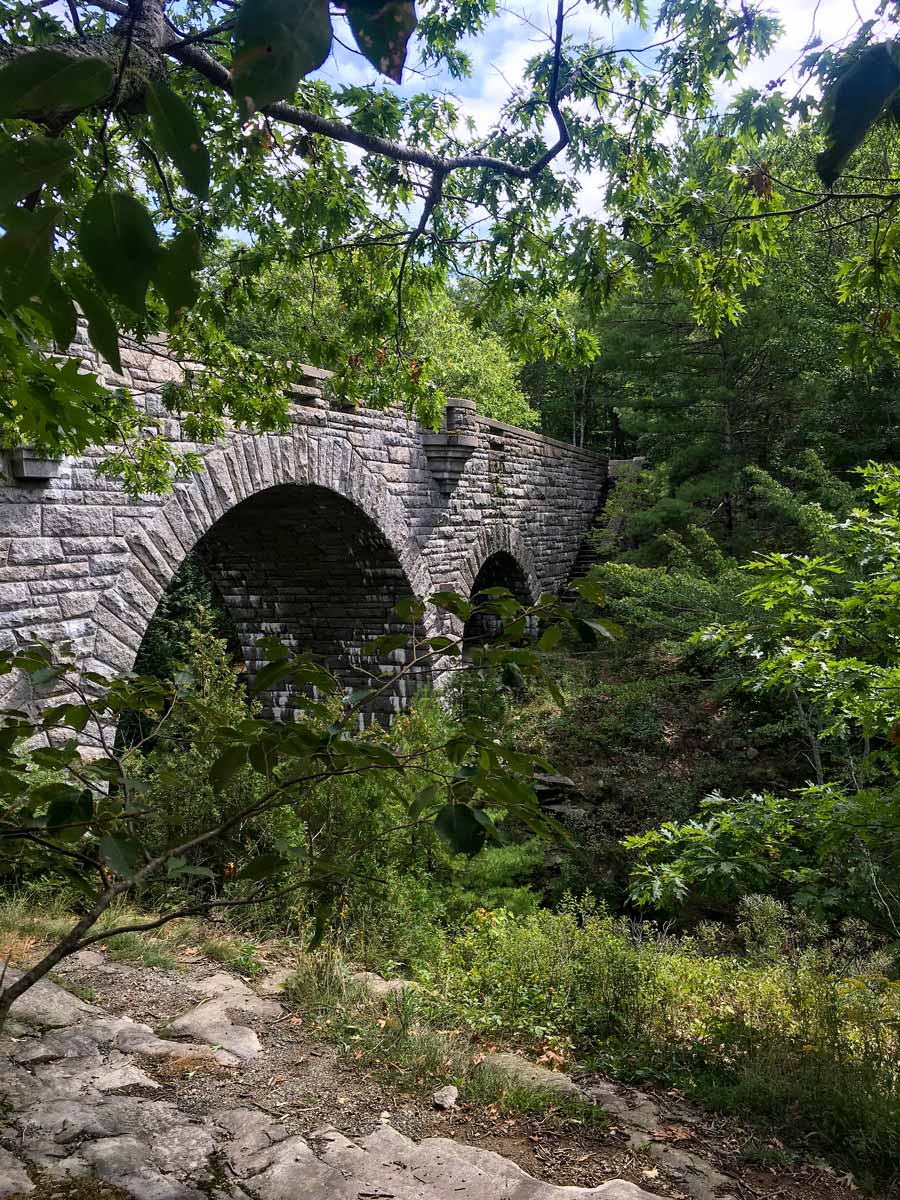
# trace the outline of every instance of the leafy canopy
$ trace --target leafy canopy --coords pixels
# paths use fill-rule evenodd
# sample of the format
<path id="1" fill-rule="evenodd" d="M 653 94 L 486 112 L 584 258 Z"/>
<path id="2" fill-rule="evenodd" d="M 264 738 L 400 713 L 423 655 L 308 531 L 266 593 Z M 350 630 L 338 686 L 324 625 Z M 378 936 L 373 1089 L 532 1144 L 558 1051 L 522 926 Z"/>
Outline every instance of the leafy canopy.
<path id="1" fill-rule="evenodd" d="M 332 343 L 322 355 L 354 398 L 353 373 L 382 366 L 392 396 L 421 402 L 426 375 L 407 351 L 410 318 L 455 270 L 492 280 L 499 295 L 551 299 L 566 275 L 596 294 L 609 273 L 606 225 L 577 216 L 577 171 L 588 165 L 608 172 L 610 213 L 641 203 L 651 184 L 651 167 L 667 155 L 661 135 L 667 116 L 701 118 L 712 113 L 714 88 L 771 43 L 777 25 L 757 6 L 676 0 L 663 6 L 657 21 L 664 39 L 653 74 L 630 51 L 568 34 L 575 13 L 562 6 L 488 135 L 468 129 L 452 96 L 395 85 L 414 61 L 461 76 L 470 71 L 464 40 L 485 30 L 496 13 L 491 0 L 461 4 L 351 1 L 331 9 L 323 1 L 245 0 L 238 6 L 193 0 L 167 13 L 159 0 L 130 8 L 120 0 L 76 0 L 67 14 L 16 2 L 2 5 L 6 43 L 0 50 L 0 154 L 5 162 L 0 249 L 0 351 L 10 383 L 0 407 L 7 442 L 28 441 L 53 454 L 100 442 L 122 447 L 108 468 L 132 487 L 165 488 L 170 475 L 196 467 L 147 434 L 125 398 L 110 400 L 91 378 L 63 372 L 45 360 L 48 346 L 68 347 L 80 305 L 92 346 L 114 372 L 121 367 L 121 345 L 167 327 L 176 353 L 209 362 L 209 373 L 169 403 L 208 441 L 232 418 L 251 429 L 271 428 L 284 418 L 290 363 L 241 364 L 221 335 L 229 295 L 202 271 L 211 249 L 237 228 L 252 251 L 235 271 L 278 261 L 305 263 L 334 280 L 341 299 L 361 315 L 353 347 Z M 336 39 L 354 46 L 388 83 L 330 84 L 314 76 Z M 648 26 L 648 13 L 630 0 L 584 2 L 583 9 Z M 522 337 L 540 343 L 540 332 L 523 321 Z"/>

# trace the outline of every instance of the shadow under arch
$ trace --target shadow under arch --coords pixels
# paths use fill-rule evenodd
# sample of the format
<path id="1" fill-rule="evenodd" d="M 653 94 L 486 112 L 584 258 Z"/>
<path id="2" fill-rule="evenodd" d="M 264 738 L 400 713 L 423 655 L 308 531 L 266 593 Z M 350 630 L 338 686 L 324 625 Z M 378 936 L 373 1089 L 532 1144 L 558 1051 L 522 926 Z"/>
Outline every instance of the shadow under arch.
<path id="1" fill-rule="evenodd" d="M 188 552 L 196 552 L 224 601 L 239 634 L 249 677 L 260 664 L 259 638 L 273 634 L 292 647 L 313 652 L 349 689 L 368 682 L 367 670 L 397 669 L 405 654 L 397 650 L 378 661 L 364 661 L 361 646 L 381 634 L 401 629 L 391 610 L 398 600 L 413 596 L 423 600 L 432 590 L 428 571 L 409 531 L 403 506 L 344 440 L 311 448 L 295 431 L 291 436 L 262 438 L 236 434 L 206 457 L 205 469 L 177 488 L 171 499 L 129 539 L 129 557 L 116 582 L 97 607 L 93 668 L 107 674 L 130 669 L 159 601 Z M 412 689 L 426 681 L 422 673 L 379 706 L 379 717 L 401 708 Z M 288 694 L 263 697 L 269 713 L 277 716 L 291 707 Z"/>
<path id="2" fill-rule="evenodd" d="M 485 557 L 474 576 L 470 588 L 469 597 L 475 604 L 487 589 L 498 587 L 507 588 L 518 602 L 528 606 L 537 599 L 539 592 L 536 580 L 510 549 L 496 549 Z M 497 634 L 501 620 L 496 616 L 484 613 L 475 613 L 465 623 L 463 634 L 465 648 L 470 648 L 489 640 Z"/>
<path id="3" fill-rule="evenodd" d="M 405 633 L 406 627 L 393 614 L 394 606 L 413 595 L 411 583 L 398 557 L 376 522 L 346 499 L 317 485 L 288 484 L 273 488 L 241 503 L 220 519 L 197 545 L 196 553 L 222 596 L 242 644 L 248 675 L 251 679 L 265 659 L 257 644 L 261 637 L 275 636 L 295 652 L 308 652 L 335 675 L 346 690 L 370 686 L 373 675 L 400 668 L 407 660 L 403 648 L 377 658 L 364 654 L 364 645 L 385 633 Z M 376 715 L 385 716 L 402 709 L 411 692 L 427 681 L 420 670 L 376 702 Z M 291 711 L 290 692 L 278 690 L 264 694 L 264 706 L 270 716 L 283 716 Z"/>

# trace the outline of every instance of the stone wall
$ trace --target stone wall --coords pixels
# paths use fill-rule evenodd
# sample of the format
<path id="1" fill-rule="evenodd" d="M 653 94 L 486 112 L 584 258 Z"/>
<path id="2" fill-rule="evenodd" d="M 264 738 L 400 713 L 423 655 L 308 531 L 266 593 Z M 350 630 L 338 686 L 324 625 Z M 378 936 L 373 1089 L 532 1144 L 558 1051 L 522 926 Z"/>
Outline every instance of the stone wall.
<path id="1" fill-rule="evenodd" d="M 320 395 L 323 373 L 308 369 L 297 389 L 288 433 L 258 436 L 234 432 L 204 451 L 204 469 L 163 497 L 129 498 L 115 482 L 97 473 L 101 450 L 64 461 L 47 476 L 20 454 L 6 453 L 0 487 L 0 647 L 40 638 L 72 641 L 88 667 L 106 672 L 130 668 L 157 603 L 186 554 L 196 548 L 204 557 L 236 620 L 252 672 L 257 638 L 272 631 L 308 646 L 353 677 L 360 644 L 391 625 L 390 608 L 404 594 L 421 598 L 444 587 L 467 594 L 492 555 L 513 560 L 532 597 L 561 588 L 594 514 L 606 471 L 605 460 L 562 443 L 476 416 L 468 401 L 449 403 L 445 430 L 432 434 L 403 412 L 329 409 Z M 128 386 L 170 440 L 183 445 L 179 422 L 164 414 L 160 386 L 180 377 L 180 367 L 166 355 L 165 346 L 123 348 L 124 378 L 96 361 L 83 340 L 72 349 L 111 386 Z"/>

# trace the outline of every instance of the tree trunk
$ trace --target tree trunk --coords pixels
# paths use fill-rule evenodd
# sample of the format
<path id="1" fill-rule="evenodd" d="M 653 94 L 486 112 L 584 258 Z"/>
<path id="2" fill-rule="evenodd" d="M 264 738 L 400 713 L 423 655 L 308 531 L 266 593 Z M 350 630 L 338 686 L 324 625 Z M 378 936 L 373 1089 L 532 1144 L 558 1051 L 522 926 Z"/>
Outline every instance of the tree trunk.
<path id="1" fill-rule="evenodd" d="M 147 81 L 164 81 L 167 75 L 165 47 L 179 40 L 166 28 L 161 0 L 137 0 L 132 12 L 107 33 L 94 37 L 65 39 L 38 47 L 0 44 L 0 65 L 37 49 L 50 49 L 78 57 L 98 58 L 109 63 L 114 72 L 114 80 L 109 93 L 89 107 L 100 110 L 144 111 Z M 37 109 L 20 115 L 42 125 L 52 132 L 58 132 L 70 123 L 82 110 Z"/>

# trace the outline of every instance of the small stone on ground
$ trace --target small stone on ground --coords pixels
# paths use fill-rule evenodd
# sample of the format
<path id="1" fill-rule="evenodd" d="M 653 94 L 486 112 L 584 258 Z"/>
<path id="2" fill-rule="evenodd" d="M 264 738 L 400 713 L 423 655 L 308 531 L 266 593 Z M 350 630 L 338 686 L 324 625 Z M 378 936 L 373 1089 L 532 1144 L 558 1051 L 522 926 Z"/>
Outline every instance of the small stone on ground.
<path id="1" fill-rule="evenodd" d="M 437 1109 L 448 1110 L 454 1107 L 458 1101 L 459 1093 L 458 1088 L 451 1084 L 444 1087 L 436 1091 L 432 1097 L 432 1102 Z"/>

